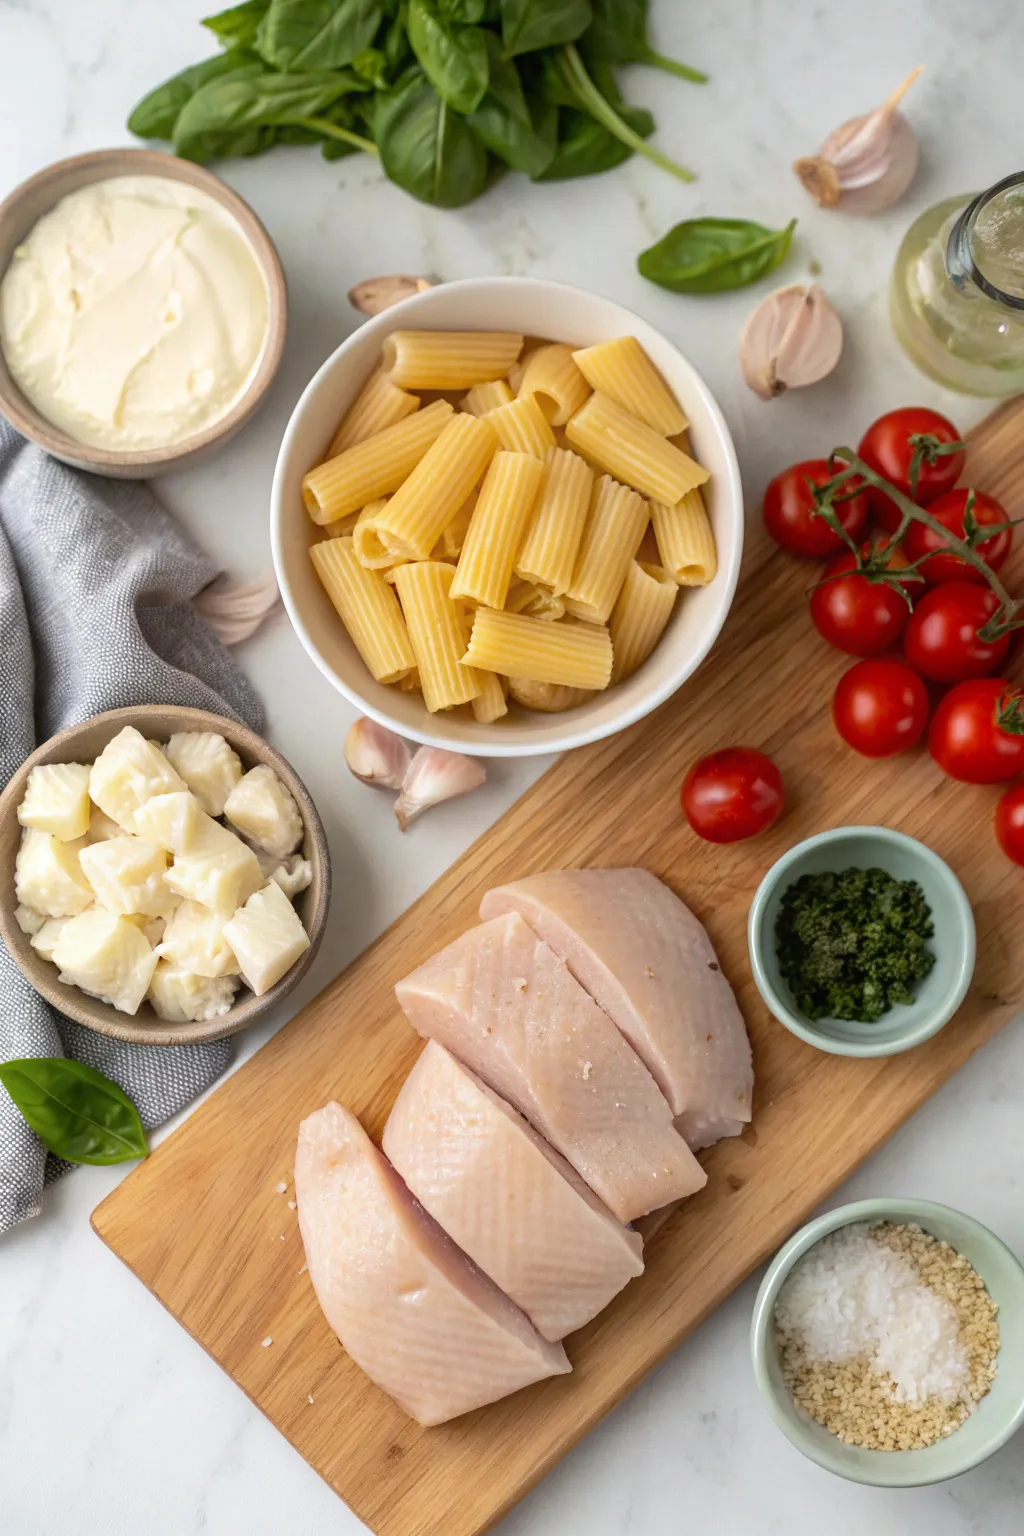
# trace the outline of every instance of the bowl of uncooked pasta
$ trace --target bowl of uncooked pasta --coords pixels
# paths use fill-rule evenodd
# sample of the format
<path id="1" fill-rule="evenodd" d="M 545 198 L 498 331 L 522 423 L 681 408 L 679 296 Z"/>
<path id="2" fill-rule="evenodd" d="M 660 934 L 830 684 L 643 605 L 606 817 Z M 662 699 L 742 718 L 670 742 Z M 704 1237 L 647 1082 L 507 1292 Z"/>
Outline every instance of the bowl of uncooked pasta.
<path id="1" fill-rule="evenodd" d="M 526 756 L 560 751 L 612 735 L 658 707 L 696 671 L 722 629 L 736 589 L 743 539 L 742 489 L 733 444 L 721 411 L 696 369 L 669 340 L 627 308 L 579 288 L 533 279 L 503 277 L 462 280 L 422 291 L 369 320 L 328 358 L 299 399 L 281 445 L 272 494 L 272 546 L 283 601 L 302 644 L 326 678 L 365 715 L 418 742 L 485 756 Z"/>

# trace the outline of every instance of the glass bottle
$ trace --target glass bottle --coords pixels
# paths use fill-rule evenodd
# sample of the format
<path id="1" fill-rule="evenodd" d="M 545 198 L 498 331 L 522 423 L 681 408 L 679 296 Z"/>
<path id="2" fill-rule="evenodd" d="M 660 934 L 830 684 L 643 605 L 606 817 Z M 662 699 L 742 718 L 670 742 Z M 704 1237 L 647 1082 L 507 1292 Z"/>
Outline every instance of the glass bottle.
<path id="1" fill-rule="evenodd" d="M 908 229 L 896 258 L 890 288 L 890 311 L 894 333 L 913 363 L 946 387 L 976 395 L 1000 397 L 1024 391 L 1024 172 L 1006 178 L 974 198 L 952 197 L 924 212 Z"/>

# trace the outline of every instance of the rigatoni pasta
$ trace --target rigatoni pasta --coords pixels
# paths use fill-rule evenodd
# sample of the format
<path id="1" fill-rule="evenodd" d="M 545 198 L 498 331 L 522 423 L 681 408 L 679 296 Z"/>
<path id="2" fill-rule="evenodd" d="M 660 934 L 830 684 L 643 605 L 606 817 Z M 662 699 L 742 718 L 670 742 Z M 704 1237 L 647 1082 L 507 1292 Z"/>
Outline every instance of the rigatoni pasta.
<path id="1" fill-rule="evenodd" d="M 377 517 L 386 505 L 386 498 L 379 498 L 364 507 L 355 520 L 352 530 L 353 546 L 360 563 L 369 569 L 388 569 L 400 562 L 399 558 L 385 548 L 377 530 Z"/>
<path id="2" fill-rule="evenodd" d="M 628 570 L 609 622 L 613 651 L 612 683 L 616 683 L 632 675 L 656 646 L 671 615 L 678 593 L 678 586 L 671 576 L 659 566 L 633 561 Z"/>
<path id="3" fill-rule="evenodd" d="M 642 496 L 608 476 L 602 476 L 595 486 L 573 578 L 566 597 L 566 606 L 569 613 L 586 621 L 601 624 L 606 623 L 642 539 L 649 520 L 649 507 Z"/>
<path id="4" fill-rule="evenodd" d="M 458 562 L 451 595 L 479 605 L 500 608 L 504 605 L 513 570 L 513 563 L 546 472 L 543 461 L 529 454 L 501 450 L 494 455 L 480 490 Z"/>
<path id="5" fill-rule="evenodd" d="M 717 571 L 717 552 L 714 538 L 701 491 L 697 488 L 687 494 L 674 506 L 651 502 L 651 515 L 661 563 L 680 586 L 704 586 L 713 579 Z"/>
<path id="6" fill-rule="evenodd" d="M 515 398 L 512 390 L 506 379 L 499 379 L 473 386 L 460 402 L 460 407 L 463 411 L 478 416 L 482 416 L 495 409 L 510 402 Z"/>
<path id="7" fill-rule="evenodd" d="M 592 347 L 576 351 L 572 355 L 575 364 L 592 389 L 604 393 L 625 410 L 667 438 L 686 430 L 689 421 L 635 336 L 624 336 Z"/>
<path id="8" fill-rule="evenodd" d="M 553 343 L 536 349 L 526 358 L 517 390 L 519 397 L 533 395 L 551 426 L 562 426 L 582 406 L 592 389 L 574 360 L 572 350 L 567 344 Z"/>
<path id="9" fill-rule="evenodd" d="M 443 532 L 483 476 L 497 446 L 495 437 L 485 418 L 460 413 L 452 416 L 424 455 L 396 490 L 377 520 L 377 528 L 384 546 L 393 553 L 409 559 L 427 559 Z"/>
<path id="10" fill-rule="evenodd" d="M 482 685 L 474 670 L 461 659 L 466 649 L 466 618 L 461 608 L 449 595 L 455 569 L 447 564 L 431 561 L 420 561 L 397 566 L 393 572 L 394 584 L 406 621 L 426 707 L 432 713 L 470 702 L 482 692 Z"/>
<path id="11" fill-rule="evenodd" d="M 464 661 L 474 668 L 561 685 L 596 690 L 606 688 L 610 683 L 613 658 L 610 634 L 606 627 L 586 624 L 553 623 L 519 614 L 512 614 L 481 607 L 476 613 Z"/>
<path id="12" fill-rule="evenodd" d="M 372 375 L 341 422 L 330 444 L 326 457 L 330 458 L 385 429 L 418 410 L 421 402 L 418 396 L 403 391 L 378 368 Z"/>
<path id="13" fill-rule="evenodd" d="M 547 588 L 536 583 L 516 578 L 511 582 L 503 608 L 506 612 L 523 613 L 552 621 L 562 618 L 566 612 L 564 599 Z"/>
<path id="14" fill-rule="evenodd" d="M 305 475 L 302 485 L 303 502 L 314 522 L 321 525 L 334 522 L 363 507 L 372 500 L 396 492 L 440 435 L 455 413 L 449 401 L 438 400 L 425 409 L 415 413 L 317 466 Z"/>
<path id="15" fill-rule="evenodd" d="M 532 454 L 542 460 L 555 443 L 554 434 L 535 397 L 531 395 L 521 395 L 515 399 L 488 412 L 486 419 L 493 429 L 502 447 L 508 450 Z"/>
<path id="16" fill-rule="evenodd" d="M 404 389 L 458 390 L 489 382 L 506 375 L 519 356 L 524 340 L 523 335 L 503 332 L 410 331 L 399 330 L 385 338 L 382 348 L 382 361 L 385 374 L 394 384 Z"/>
<path id="17" fill-rule="evenodd" d="M 595 391 L 567 424 L 565 430 L 569 442 L 606 471 L 650 498 L 674 505 L 689 491 L 707 480 L 708 472 L 645 423 L 625 410 L 608 395 Z"/>
<path id="18" fill-rule="evenodd" d="M 593 491 L 594 474 L 585 461 L 571 451 L 555 447 L 549 450 L 546 459 L 548 475 L 515 566 L 516 573 L 523 578 L 548 587 L 556 594 L 563 594 L 570 585 Z"/>
<path id="19" fill-rule="evenodd" d="M 508 683 L 506 679 L 492 672 L 481 671 L 477 674 L 482 690 L 470 703 L 475 719 L 481 723 L 492 723 L 508 713 L 507 699 Z"/>
<path id="20" fill-rule="evenodd" d="M 394 593 L 379 574 L 362 566 L 355 554 L 351 536 L 314 543 L 310 550 L 311 561 L 321 582 L 365 664 L 378 683 L 400 683 L 415 667 L 416 661 L 406 624 Z"/>

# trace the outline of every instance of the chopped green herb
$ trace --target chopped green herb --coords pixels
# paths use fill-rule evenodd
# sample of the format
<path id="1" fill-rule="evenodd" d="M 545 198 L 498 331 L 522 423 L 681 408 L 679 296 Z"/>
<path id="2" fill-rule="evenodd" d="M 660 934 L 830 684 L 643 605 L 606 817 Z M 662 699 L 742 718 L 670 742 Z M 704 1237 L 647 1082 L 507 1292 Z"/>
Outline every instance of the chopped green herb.
<path id="1" fill-rule="evenodd" d="M 918 882 L 897 880 L 881 869 L 852 869 L 803 875 L 786 889 L 781 902 L 775 933 L 778 963 L 798 1008 L 810 1019 L 832 1018 L 865 1022 L 875 1022 L 896 1003 L 912 1003 L 915 984 L 929 974 L 936 960 L 926 942 L 935 931 L 929 907 Z"/>

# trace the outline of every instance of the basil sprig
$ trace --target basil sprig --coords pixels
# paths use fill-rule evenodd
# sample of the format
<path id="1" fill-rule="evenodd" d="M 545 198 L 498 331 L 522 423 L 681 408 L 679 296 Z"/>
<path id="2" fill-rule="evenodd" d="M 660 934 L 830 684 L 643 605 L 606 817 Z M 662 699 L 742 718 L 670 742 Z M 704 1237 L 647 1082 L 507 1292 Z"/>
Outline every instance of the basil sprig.
<path id="1" fill-rule="evenodd" d="M 744 287 L 767 275 L 779 266 L 789 251 L 796 219 L 780 230 L 773 230 L 752 221 L 731 219 L 701 218 L 678 223 L 657 243 L 641 253 L 637 263 L 641 275 L 667 289 L 684 294 L 716 293 Z"/>
<path id="2" fill-rule="evenodd" d="M 85 1064 L 69 1058 L 26 1058 L 0 1063 L 0 1082 L 33 1130 L 49 1150 L 66 1161 L 85 1164 L 108 1165 L 144 1157 L 148 1150 L 144 1128 L 133 1102 L 114 1082 Z"/>

